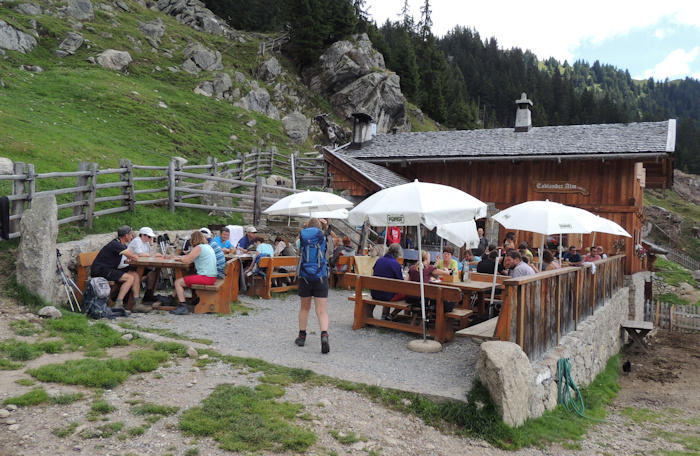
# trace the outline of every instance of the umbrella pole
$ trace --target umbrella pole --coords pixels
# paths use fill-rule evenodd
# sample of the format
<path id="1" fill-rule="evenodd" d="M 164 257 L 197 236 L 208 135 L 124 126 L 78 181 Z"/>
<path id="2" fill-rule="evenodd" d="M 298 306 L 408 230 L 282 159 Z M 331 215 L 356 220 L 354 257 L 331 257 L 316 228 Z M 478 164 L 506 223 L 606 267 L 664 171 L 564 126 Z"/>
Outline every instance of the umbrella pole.
<path id="1" fill-rule="evenodd" d="M 423 272 L 422 255 L 421 236 L 418 236 L 418 259 L 419 269 L 418 267 L 419 275 L 420 287 L 421 297 L 420 295 L 422 321 L 423 337 L 423 341 L 426 342 L 427 341 L 426 330 L 426 317 L 424 297 L 424 285 Z M 420 231 L 420 225 L 418 225 L 418 231 Z"/>
<path id="2" fill-rule="evenodd" d="M 494 300 L 497 277 L 498 271 L 498 264 L 500 263 L 501 255 L 501 249 L 498 249 L 498 256 L 495 263 L 493 276 L 493 280 L 491 294 L 491 300 L 492 306 Z M 490 310 L 489 312 L 489 317 L 490 315 Z"/>
<path id="3" fill-rule="evenodd" d="M 538 252 L 540 261 L 539 264 L 539 268 L 540 272 L 542 272 L 543 258 L 543 254 L 545 246 L 545 241 L 546 235 L 543 235 L 542 244 L 542 245 Z"/>
<path id="4" fill-rule="evenodd" d="M 562 235 L 560 232 L 559 239 L 559 257 L 558 259 L 561 267 L 563 247 L 562 244 Z"/>

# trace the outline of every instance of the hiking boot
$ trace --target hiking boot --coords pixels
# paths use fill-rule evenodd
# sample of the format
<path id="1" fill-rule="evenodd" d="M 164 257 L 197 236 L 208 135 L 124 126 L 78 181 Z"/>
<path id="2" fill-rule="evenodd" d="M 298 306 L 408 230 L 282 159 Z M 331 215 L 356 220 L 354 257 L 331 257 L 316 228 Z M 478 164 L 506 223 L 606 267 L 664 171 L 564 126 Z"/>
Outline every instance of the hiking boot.
<path id="1" fill-rule="evenodd" d="M 300 335 L 296 338 L 295 342 L 297 346 L 303 347 L 305 344 L 305 337 L 303 337 Z"/>
<path id="2" fill-rule="evenodd" d="M 329 342 L 329 335 L 326 334 L 321 336 L 321 350 L 323 354 L 325 354 L 329 353 L 330 349 Z"/>
<path id="3" fill-rule="evenodd" d="M 116 299 L 114 302 L 113 308 L 115 308 L 119 309 L 119 308 L 123 309 L 124 307 L 123 300 L 121 299 Z"/>
<path id="4" fill-rule="evenodd" d="M 392 315 L 388 314 L 382 314 L 381 319 L 385 321 L 393 321 L 393 319 Z"/>
<path id="5" fill-rule="evenodd" d="M 188 315 L 189 313 L 186 306 L 182 305 L 183 306 L 180 306 L 176 309 L 170 311 L 170 314 L 177 315 Z"/>
<path id="6" fill-rule="evenodd" d="M 131 310 L 134 313 L 148 313 L 152 311 L 154 309 L 149 305 L 147 305 L 140 301 L 137 301 L 133 303 Z"/>

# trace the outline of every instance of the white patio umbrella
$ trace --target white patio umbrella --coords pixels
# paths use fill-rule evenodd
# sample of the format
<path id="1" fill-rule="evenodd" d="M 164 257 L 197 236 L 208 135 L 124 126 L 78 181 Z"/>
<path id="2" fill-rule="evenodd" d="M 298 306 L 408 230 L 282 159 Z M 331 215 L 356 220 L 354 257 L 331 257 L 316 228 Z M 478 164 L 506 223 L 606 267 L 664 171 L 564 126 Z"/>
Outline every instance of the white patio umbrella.
<path id="1" fill-rule="evenodd" d="M 466 248 L 474 248 L 478 247 L 480 238 L 479 238 L 475 219 L 463 222 L 457 222 L 439 225 L 436 227 L 436 233 L 443 238 L 461 247 L 466 244 Z"/>
<path id="2" fill-rule="evenodd" d="M 421 223 L 431 230 L 441 224 L 467 221 L 485 217 L 487 210 L 487 205 L 467 193 L 453 187 L 437 184 L 415 181 L 414 182 L 384 189 L 369 197 L 350 211 L 348 217 L 348 223 L 355 225 L 363 225 L 366 221 L 375 226 L 416 226 L 419 233 Z M 423 275 L 420 269 L 421 306 L 423 327 L 423 340 L 426 341 L 425 309 Z M 421 236 L 418 235 L 418 249 L 421 253 Z M 422 270 L 422 263 L 419 259 L 418 264 Z"/>
<path id="3" fill-rule="evenodd" d="M 544 239 L 547 235 L 579 233 L 590 234 L 598 223 L 599 216 L 582 209 L 546 200 L 544 201 L 529 201 L 515 205 L 500 212 L 491 217 L 507 229 L 520 230 L 543 234 L 542 250 L 544 248 Z M 542 264 L 542 255 L 540 255 L 540 268 Z"/>
<path id="4" fill-rule="evenodd" d="M 326 219 L 347 219 L 349 211 L 346 209 L 338 209 L 333 211 L 316 211 L 312 212 L 308 215 L 304 214 L 303 217 L 313 217 L 321 219 L 321 218 Z"/>
<path id="5" fill-rule="evenodd" d="M 334 211 L 340 209 L 346 209 L 352 207 L 353 203 L 341 197 L 329 192 L 311 191 L 304 191 L 306 192 L 295 193 L 281 199 L 262 212 L 268 215 L 299 216 L 305 216 L 322 211 Z"/>

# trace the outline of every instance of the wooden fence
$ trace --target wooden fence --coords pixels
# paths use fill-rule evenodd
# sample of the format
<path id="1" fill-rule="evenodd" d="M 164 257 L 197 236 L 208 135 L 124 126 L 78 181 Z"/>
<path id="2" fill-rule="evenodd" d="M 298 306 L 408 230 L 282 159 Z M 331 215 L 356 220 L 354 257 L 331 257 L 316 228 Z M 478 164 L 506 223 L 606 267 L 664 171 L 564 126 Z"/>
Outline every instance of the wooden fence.
<path id="1" fill-rule="evenodd" d="M 686 255 L 676 252 L 672 250 L 668 250 L 668 252 L 666 255 L 667 259 L 676 263 L 680 265 L 689 270 L 694 271 L 700 269 L 700 263 L 694 259 Z"/>
<path id="2" fill-rule="evenodd" d="M 596 274 L 590 274 L 590 267 L 566 267 L 561 269 L 504 281 L 503 305 L 496 330 L 496 335 L 500 340 L 516 342 L 528 356 L 530 360 L 534 360 L 551 348 L 556 346 L 564 335 L 577 329 L 577 324 L 590 316 L 619 290 L 624 286 L 624 277 L 625 255 L 617 255 L 595 262 Z"/>
<path id="3" fill-rule="evenodd" d="M 700 306 L 691 304 L 687 305 L 678 305 L 670 304 L 658 301 L 645 303 L 645 321 L 654 321 L 654 326 L 672 331 L 684 333 L 689 333 L 700 332 Z"/>
<path id="4" fill-rule="evenodd" d="M 327 187 L 328 177 L 323 157 L 300 157 L 298 152 L 291 156 L 282 155 L 272 150 L 264 151 L 255 148 L 250 154 L 238 154 L 235 159 L 220 162 L 215 158 L 209 158 L 205 165 L 182 165 L 181 161 L 173 159 L 168 166 L 150 166 L 134 165 L 128 160 L 120 160 L 118 169 L 101 169 L 97 163 L 79 162 L 78 171 L 66 172 L 36 173 L 34 165 L 15 161 L 13 175 L 0 175 L 0 185 L 7 180 L 10 186 L 7 190 L 10 206 L 10 238 L 20 238 L 20 223 L 22 214 L 36 197 L 46 195 L 56 195 L 59 211 L 59 224 L 80 223 L 91 228 L 94 217 L 133 210 L 138 205 L 166 205 L 173 212 L 179 207 L 253 214 L 254 223 L 259 224 L 262 209 L 280 198 L 266 197 L 265 192 L 273 191 L 277 195 L 299 191 L 282 186 L 268 186 L 263 176 L 276 175 L 291 179 L 295 187 L 300 183 L 315 182 L 318 187 Z M 202 197 L 218 197 L 231 198 L 232 207 L 203 204 Z M 205 190 L 205 182 L 218 182 L 226 185 L 227 191 Z M 239 188 L 250 189 L 248 193 L 238 193 L 231 191 Z"/>

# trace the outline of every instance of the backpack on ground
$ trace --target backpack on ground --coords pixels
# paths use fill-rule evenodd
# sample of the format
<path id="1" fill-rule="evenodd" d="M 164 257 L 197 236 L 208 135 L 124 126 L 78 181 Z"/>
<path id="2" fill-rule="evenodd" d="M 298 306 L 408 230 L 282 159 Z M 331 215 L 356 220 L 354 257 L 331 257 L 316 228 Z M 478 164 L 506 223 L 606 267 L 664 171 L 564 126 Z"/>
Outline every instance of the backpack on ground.
<path id="1" fill-rule="evenodd" d="M 326 258 L 326 239 L 322 231 L 318 228 L 310 227 L 302 230 L 300 236 L 300 263 L 297 269 L 298 276 L 308 282 L 314 282 L 320 280 L 329 276 L 329 269 L 328 262 Z"/>
<path id="2" fill-rule="evenodd" d="M 122 312 L 113 312 L 108 303 L 109 296 L 111 292 L 111 288 L 108 281 L 104 278 L 100 277 L 95 277 L 90 279 L 83 295 L 83 306 L 86 316 L 96 319 L 105 318 L 113 319 L 119 316 L 126 316 L 125 310 L 119 309 Z"/>

